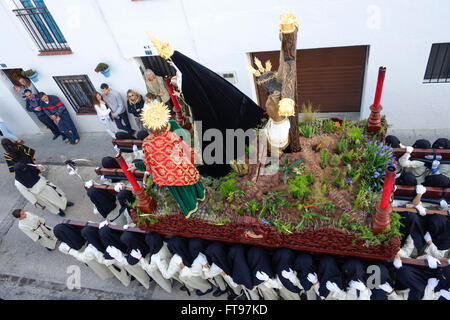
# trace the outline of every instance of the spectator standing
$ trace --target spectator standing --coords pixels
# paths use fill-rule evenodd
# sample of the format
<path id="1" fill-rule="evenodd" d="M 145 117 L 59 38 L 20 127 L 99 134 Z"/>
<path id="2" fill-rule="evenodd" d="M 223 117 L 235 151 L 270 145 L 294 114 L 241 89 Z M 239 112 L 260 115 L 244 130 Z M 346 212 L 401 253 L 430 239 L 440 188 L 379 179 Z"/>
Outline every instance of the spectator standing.
<path id="1" fill-rule="evenodd" d="M 40 106 L 40 99 L 29 89 L 25 89 L 24 93 L 26 102 L 26 110 L 29 112 L 34 112 L 40 121 L 49 129 L 50 129 L 53 134 L 53 141 L 62 134 L 56 125 L 50 117 L 44 112 Z M 64 134 L 62 139 L 65 140 Z"/>
<path id="2" fill-rule="evenodd" d="M 124 103 L 120 94 L 110 88 L 106 83 L 102 83 L 100 87 L 102 92 L 102 96 L 107 105 L 111 110 L 111 116 L 114 121 L 119 129 L 127 131 L 129 134 L 133 135 L 135 132 L 131 127 L 126 110 Z"/>
<path id="3" fill-rule="evenodd" d="M 19 92 L 22 94 L 22 98 L 25 99 L 25 90 L 29 90 L 35 95 L 39 94 L 38 93 L 38 92 L 35 86 L 34 86 L 29 78 L 19 75 L 17 79 L 17 80 L 20 84 L 19 86 L 15 85 L 14 87 L 15 91 Z"/>
<path id="4" fill-rule="evenodd" d="M 57 126 L 59 130 L 63 133 L 66 138 L 65 143 L 78 144 L 80 140 L 77 130 L 66 108 L 57 96 L 52 95 L 48 95 L 43 92 L 39 92 L 38 96 L 40 100 L 40 106 L 45 113 L 52 119 Z"/>
<path id="5" fill-rule="evenodd" d="M 140 94 L 133 90 L 129 89 L 127 92 L 127 107 L 128 113 L 133 114 L 138 130 L 142 130 L 145 128 L 144 127 L 140 119 L 140 114 L 144 105 L 145 102 L 143 98 Z"/>
<path id="6" fill-rule="evenodd" d="M 101 94 L 97 92 L 91 98 L 91 102 L 93 105 L 96 111 L 98 117 L 105 127 L 106 131 L 115 139 L 115 134 L 118 130 L 118 129 L 114 121 L 112 120 L 111 115 L 111 109 L 107 107 L 107 106 Z"/>
<path id="7" fill-rule="evenodd" d="M 156 75 L 151 69 L 147 69 L 145 73 L 146 80 L 145 81 L 148 92 L 153 94 L 157 97 L 159 101 L 164 103 L 169 106 L 169 110 L 173 110 L 173 103 L 169 92 L 166 86 L 162 77 Z"/>
<path id="8" fill-rule="evenodd" d="M 3 119 L 0 115 L 0 127 L 1 135 L 12 139 L 14 140 L 18 140 L 19 139 L 12 131 L 12 130 L 7 127 Z"/>

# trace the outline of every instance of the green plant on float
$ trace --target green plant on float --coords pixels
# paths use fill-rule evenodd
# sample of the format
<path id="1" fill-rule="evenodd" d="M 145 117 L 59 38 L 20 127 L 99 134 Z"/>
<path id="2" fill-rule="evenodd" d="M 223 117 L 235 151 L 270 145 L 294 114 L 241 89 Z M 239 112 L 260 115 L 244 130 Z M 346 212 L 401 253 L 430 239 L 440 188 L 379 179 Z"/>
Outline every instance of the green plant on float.
<path id="1" fill-rule="evenodd" d="M 339 173 L 336 175 L 334 180 L 333 181 L 333 185 L 337 187 L 339 189 L 343 189 L 345 187 L 345 183 L 346 183 L 342 177 L 341 176 L 340 170 Z"/>
<path id="2" fill-rule="evenodd" d="M 294 170 L 294 168 L 298 166 L 299 164 L 303 162 L 303 159 L 301 159 L 294 161 L 290 166 L 288 163 L 288 157 L 286 156 L 284 160 L 284 164 L 283 167 L 279 168 L 279 170 L 283 171 L 283 181 L 286 185 L 289 177 L 289 175 L 292 175 L 294 177 L 297 175 Z"/>
<path id="3" fill-rule="evenodd" d="M 290 205 L 289 204 L 289 203 L 286 199 L 286 192 L 284 191 L 278 191 L 276 192 L 270 192 L 266 194 L 261 197 L 261 208 L 260 213 L 258 217 L 261 218 L 263 217 L 265 213 L 267 213 L 272 216 L 277 215 L 279 211 L 282 207 Z"/>
<path id="4" fill-rule="evenodd" d="M 354 126 L 349 129 L 348 129 L 347 133 L 351 140 L 352 144 L 355 144 L 358 143 L 356 142 L 361 140 L 361 137 L 363 133 L 363 130 L 360 128 L 356 126 Z"/>
<path id="5" fill-rule="evenodd" d="M 336 144 L 336 152 L 337 154 L 341 154 L 348 150 L 348 140 L 346 139 L 347 138 L 341 137 L 339 141 Z"/>
<path id="6" fill-rule="evenodd" d="M 231 193 L 239 189 L 235 186 L 236 182 L 236 179 L 232 178 L 227 180 L 226 180 L 221 183 L 219 189 L 220 193 L 225 197 L 229 196 L 230 192 Z"/>
<path id="7" fill-rule="evenodd" d="M 339 166 L 340 162 L 341 164 L 341 159 L 339 155 L 337 154 L 332 154 L 330 158 L 330 161 L 329 161 L 331 168 L 335 168 L 335 167 Z"/>
<path id="8" fill-rule="evenodd" d="M 306 168 L 304 164 L 305 163 L 300 163 L 298 166 L 292 169 L 293 171 L 296 175 L 300 175 L 303 174 Z"/>
<path id="9" fill-rule="evenodd" d="M 332 132 L 333 128 L 333 123 L 331 119 L 327 119 L 322 122 L 322 130 L 324 134 L 330 134 Z"/>
<path id="10" fill-rule="evenodd" d="M 326 149 L 322 149 L 320 153 L 320 165 L 323 170 L 326 166 L 328 162 L 329 151 Z"/>
<path id="11" fill-rule="evenodd" d="M 307 138 L 311 138 L 314 133 L 313 126 L 310 124 L 300 124 L 299 127 L 299 133 L 303 136 Z"/>
<path id="12" fill-rule="evenodd" d="M 332 168 L 331 171 L 332 176 L 336 177 L 340 176 L 341 172 L 340 168 L 336 167 L 337 168 Z"/>
<path id="13" fill-rule="evenodd" d="M 231 205 L 232 209 L 236 212 L 243 216 L 244 214 L 245 216 L 245 210 L 239 206 L 232 204 Z"/>
<path id="14" fill-rule="evenodd" d="M 262 210 L 261 209 L 261 207 L 258 202 L 254 199 L 252 199 L 246 203 L 247 208 L 252 216 L 257 216 L 258 211 Z"/>
<path id="15" fill-rule="evenodd" d="M 352 149 L 346 153 L 344 153 L 341 157 L 342 162 L 346 165 L 347 165 L 351 162 L 353 158 L 352 159 L 353 155 L 353 149 Z"/>
<path id="16" fill-rule="evenodd" d="M 279 219 L 273 219 L 271 222 L 280 234 L 292 234 L 292 232 L 294 229 L 295 228 L 291 223 L 283 221 Z"/>
<path id="17" fill-rule="evenodd" d="M 301 214 L 301 220 L 297 226 L 296 225 L 296 230 L 300 231 L 303 227 L 305 221 L 309 221 L 307 222 L 313 221 L 314 218 L 317 218 L 323 220 L 331 221 L 332 219 L 323 215 L 309 210 L 310 209 L 305 209 Z M 314 224 L 317 226 L 317 223 Z"/>
<path id="18" fill-rule="evenodd" d="M 309 198 L 316 208 L 321 208 L 326 205 L 326 204 L 329 200 L 326 194 L 326 185 L 325 183 L 322 187 L 321 182 L 317 181 L 312 184 L 311 189 L 310 198 Z"/>
<path id="19" fill-rule="evenodd" d="M 307 175 L 300 175 L 302 176 L 297 176 L 293 179 L 289 180 L 289 184 L 288 191 L 294 198 L 301 198 L 305 199 L 308 194 L 310 193 L 310 189 L 308 187 L 312 182 L 310 183 L 308 179 Z"/>
<path id="20" fill-rule="evenodd" d="M 327 201 L 324 205 L 320 207 L 322 209 L 329 213 L 334 213 L 335 211 L 335 207 L 332 201 Z"/>
<path id="21" fill-rule="evenodd" d="M 213 220 L 208 222 L 209 224 L 216 225 L 225 225 L 231 222 L 231 219 L 229 218 L 222 218 L 218 217 Z"/>
<path id="22" fill-rule="evenodd" d="M 302 122 L 305 123 L 313 123 L 314 121 L 317 117 L 317 111 L 315 110 L 311 101 L 306 102 L 308 103 L 302 103 L 301 108 L 302 118 Z"/>

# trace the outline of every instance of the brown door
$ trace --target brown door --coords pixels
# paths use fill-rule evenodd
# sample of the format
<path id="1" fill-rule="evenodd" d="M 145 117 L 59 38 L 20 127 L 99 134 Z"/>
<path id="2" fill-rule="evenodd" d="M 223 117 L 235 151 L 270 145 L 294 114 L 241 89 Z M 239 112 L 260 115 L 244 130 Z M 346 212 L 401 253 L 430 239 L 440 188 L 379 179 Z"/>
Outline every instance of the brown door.
<path id="1" fill-rule="evenodd" d="M 368 46 L 353 46 L 349 47 L 341 47 L 297 50 L 297 81 L 299 104 L 311 102 L 315 110 L 322 112 L 359 112 L 361 103 L 362 91 Z M 254 57 L 259 58 L 263 63 L 267 60 L 270 60 L 273 66 L 272 70 L 277 70 L 279 66 L 279 51 L 272 51 L 268 52 L 259 52 L 251 53 L 252 65 L 256 68 L 253 62 Z M 266 90 L 255 82 L 258 98 L 258 102 L 260 105 L 264 104 L 267 98 Z"/>

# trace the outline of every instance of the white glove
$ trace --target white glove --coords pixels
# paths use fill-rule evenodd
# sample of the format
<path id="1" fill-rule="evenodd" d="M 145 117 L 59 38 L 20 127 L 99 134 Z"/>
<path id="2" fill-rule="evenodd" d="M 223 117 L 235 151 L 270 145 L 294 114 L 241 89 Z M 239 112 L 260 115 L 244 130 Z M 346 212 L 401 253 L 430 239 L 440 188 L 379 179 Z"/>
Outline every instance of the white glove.
<path id="1" fill-rule="evenodd" d="M 264 281 L 268 280 L 269 278 L 267 274 L 263 272 L 257 271 L 256 274 L 256 276 L 259 280 Z"/>
<path id="2" fill-rule="evenodd" d="M 393 289 L 389 283 L 387 281 L 386 283 L 379 285 L 379 289 L 383 290 L 384 291 L 387 293 L 391 293 L 393 290 Z"/>
<path id="3" fill-rule="evenodd" d="M 94 185 L 94 181 L 92 180 L 90 180 L 85 183 L 85 187 L 89 189 L 90 188 Z"/>
<path id="4" fill-rule="evenodd" d="M 424 240 L 428 243 L 430 240 L 432 243 L 432 238 L 429 232 L 426 232 L 425 236 L 424 234 Z"/>
<path id="5" fill-rule="evenodd" d="M 417 185 L 416 186 L 416 193 L 419 194 L 424 194 L 426 191 L 426 187 L 422 186 L 424 185 L 419 184 Z"/>
<path id="6" fill-rule="evenodd" d="M 122 228 L 125 230 L 127 230 L 129 227 L 126 223 Z"/>
<path id="7" fill-rule="evenodd" d="M 65 254 L 69 254 L 69 250 L 71 249 L 66 243 L 62 242 L 61 241 L 61 245 L 60 243 L 58 250 L 59 248 L 59 251 Z"/>
<path id="8" fill-rule="evenodd" d="M 106 181 L 107 180 L 104 175 L 101 175 L 100 178 L 101 181 Z"/>
<path id="9" fill-rule="evenodd" d="M 426 214 L 426 209 L 421 205 L 420 204 L 414 207 L 418 210 L 418 211 L 421 216 L 426 216 L 427 212 Z"/>
<path id="10" fill-rule="evenodd" d="M 99 214 L 99 212 L 97 208 L 96 207 L 95 205 L 93 208 L 93 213 L 95 214 Z"/>
<path id="11" fill-rule="evenodd" d="M 138 152 L 139 148 L 138 150 L 137 144 L 136 146 L 134 143 L 132 148 L 134 149 L 132 149 L 134 153 Z"/>
<path id="12" fill-rule="evenodd" d="M 439 294 L 447 300 L 450 300 L 450 290 L 447 290 L 441 289 L 439 293 L 441 293 Z"/>
<path id="13" fill-rule="evenodd" d="M 428 267 L 432 269 L 436 269 L 438 264 L 441 264 L 441 262 L 437 259 L 429 255 L 427 255 L 426 259 L 428 263 Z"/>
<path id="14" fill-rule="evenodd" d="M 99 229 L 103 228 L 104 226 L 108 225 L 108 221 L 106 220 L 105 220 L 99 224 Z"/>
<path id="15" fill-rule="evenodd" d="M 331 292 L 336 292 L 340 291 L 340 289 L 337 285 L 337 284 L 333 282 L 327 281 L 326 284 L 326 288 Z"/>
<path id="16" fill-rule="evenodd" d="M 393 260 L 393 264 L 396 269 L 398 269 L 402 267 L 402 263 L 401 259 L 396 258 Z"/>
<path id="17" fill-rule="evenodd" d="M 427 285 L 430 289 L 434 291 L 434 290 L 438 284 L 439 282 L 440 281 L 436 278 L 429 278 L 427 284 Z"/>
<path id="18" fill-rule="evenodd" d="M 118 193 L 122 190 L 124 185 L 121 183 L 117 183 L 116 185 L 115 183 L 114 190 Z"/>
<path id="19" fill-rule="evenodd" d="M 287 270 L 282 270 L 282 273 L 281 273 L 284 278 L 289 279 L 294 276 L 295 276 L 294 271 L 290 268 Z"/>
<path id="20" fill-rule="evenodd" d="M 313 284 L 319 283 L 318 282 L 318 278 L 316 273 L 309 273 L 307 276 L 307 280 L 311 282 Z"/>
<path id="21" fill-rule="evenodd" d="M 208 264 L 208 261 L 205 255 L 201 253 L 200 252 L 196 259 L 198 259 L 198 260 L 201 264 L 202 266 Z"/>
<path id="22" fill-rule="evenodd" d="M 432 163 L 432 167 L 430 168 L 434 169 L 438 168 L 440 164 L 440 161 L 436 160 L 435 159 Z"/>
<path id="23" fill-rule="evenodd" d="M 114 145 L 114 149 L 118 154 L 120 151 L 120 150 L 118 146 L 116 145 Z"/>
<path id="24" fill-rule="evenodd" d="M 133 249 L 130 254 L 133 258 L 140 260 L 142 257 L 142 255 L 139 249 Z"/>
<path id="25" fill-rule="evenodd" d="M 448 208 L 448 202 L 447 204 L 446 199 L 445 201 L 444 199 L 440 201 L 440 205 L 442 210 L 446 210 L 450 208 Z"/>
<path id="26" fill-rule="evenodd" d="M 393 189 L 394 193 L 397 189 L 397 185 L 394 184 Z"/>
<path id="27" fill-rule="evenodd" d="M 409 146 L 406 147 L 406 152 L 408 153 L 412 153 L 414 149 L 413 147 Z"/>
<path id="28" fill-rule="evenodd" d="M 354 280 L 350 281 L 349 286 L 352 288 L 362 291 L 366 289 L 366 287 L 363 282 L 359 281 L 361 280 L 356 281 L 352 281 Z"/>

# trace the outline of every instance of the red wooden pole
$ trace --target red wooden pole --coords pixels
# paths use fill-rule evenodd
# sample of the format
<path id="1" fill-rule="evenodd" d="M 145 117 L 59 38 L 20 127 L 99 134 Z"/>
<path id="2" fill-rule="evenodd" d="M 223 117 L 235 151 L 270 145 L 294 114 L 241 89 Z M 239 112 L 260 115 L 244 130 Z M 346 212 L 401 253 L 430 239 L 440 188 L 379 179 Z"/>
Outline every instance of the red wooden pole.
<path id="1" fill-rule="evenodd" d="M 392 207 L 390 201 L 392 191 L 395 179 L 395 166 L 387 166 L 386 173 L 383 188 L 382 197 L 380 203 L 376 205 L 376 212 L 373 218 L 372 225 L 372 230 L 374 234 L 378 234 L 382 232 L 385 228 L 390 226 L 390 214 L 392 211 Z"/>
<path id="2" fill-rule="evenodd" d="M 155 200 L 146 193 L 144 189 L 138 183 L 132 173 L 128 170 L 128 166 L 126 162 L 121 155 L 120 151 L 119 153 L 114 156 L 125 175 L 132 185 L 133 189 L 133 194 L 135 194 L 137 198 L 138 202 L 138 208 L 141 212 L 146 213 L 152 213 L 156 208 L 156 204 Z"/>
<path id="3" fill-rule="evenodd" d="M 384 81 L 385 77 L 386 69 L 385 67 L 380 67 L 378 77 L 376 90 L 373 106 L 377 109 L 380 105 L 381 96 L 383 88 Z"/>
<path id="4" fill-rule="evenodd" d="M 381 118 L 380 113 L 382 109 L 380 103 L 381 97 L 385 76 L 386 71 L 386 67 L 381 66 L 379 69 L 377 84 L 375 96 L 374 100 L 374 104 L 370 107 L 371 113 L 368 119 L 367 128 L 368 132 L 378 132 L 381 128 Z"/>
<path id="5" fill-rule="evenodd" d="M 115 157 L 119 165 L 123 171 L 128 180 L 131 184 L 134 190 L 137 191 L 141 189 L 141 187 L 136 180 L 132 173 L 128 170 L 128 166 L 126 162 L 119 152 Z"/>

